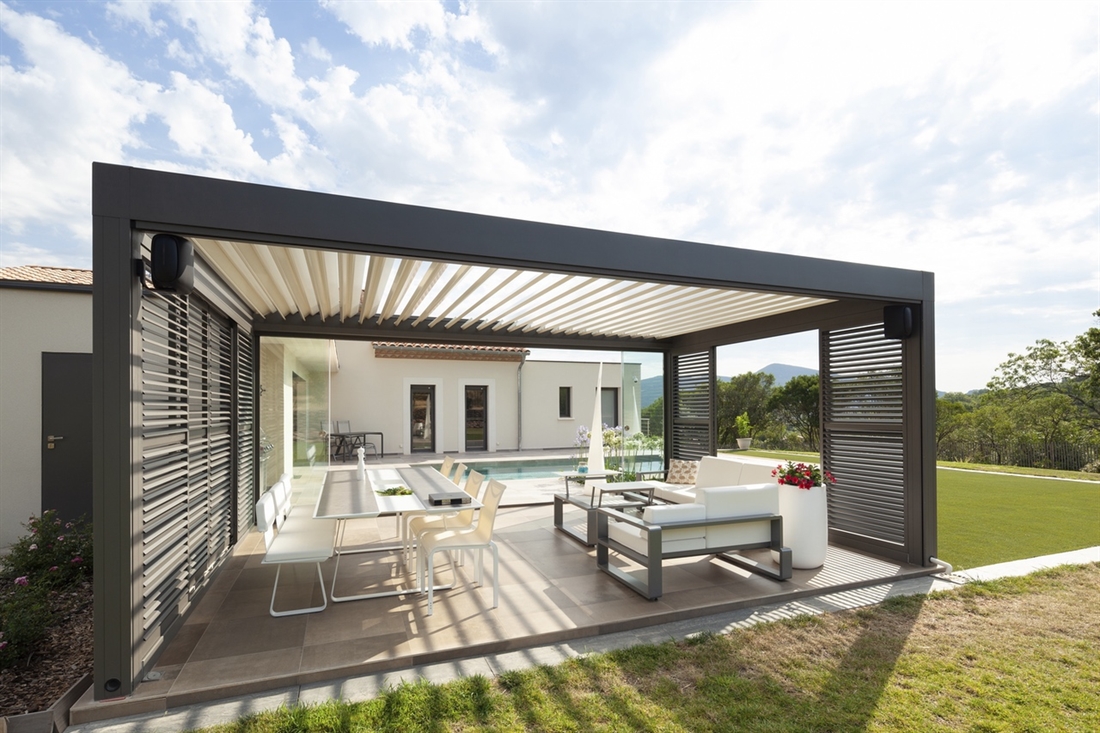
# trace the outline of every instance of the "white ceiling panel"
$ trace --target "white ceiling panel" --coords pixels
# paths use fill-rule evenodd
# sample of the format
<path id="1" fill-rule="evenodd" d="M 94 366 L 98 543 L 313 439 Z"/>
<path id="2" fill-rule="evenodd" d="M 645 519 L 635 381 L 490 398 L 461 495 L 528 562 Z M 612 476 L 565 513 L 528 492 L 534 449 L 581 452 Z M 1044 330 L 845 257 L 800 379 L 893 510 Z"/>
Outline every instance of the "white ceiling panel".
<path id="1" fill-rule="evenodd" d="M 319 316 L 323 319 L 370 321 L 372 326 L 439 327 L 455 331 L 456 337 L 479 332 L 529 333 L 661 339 L 832 302 L 826 299 L 795 295 L 669 284 L 453 263 L 204 239 L 195 239 L 199 253 L 260 317 Z"/>

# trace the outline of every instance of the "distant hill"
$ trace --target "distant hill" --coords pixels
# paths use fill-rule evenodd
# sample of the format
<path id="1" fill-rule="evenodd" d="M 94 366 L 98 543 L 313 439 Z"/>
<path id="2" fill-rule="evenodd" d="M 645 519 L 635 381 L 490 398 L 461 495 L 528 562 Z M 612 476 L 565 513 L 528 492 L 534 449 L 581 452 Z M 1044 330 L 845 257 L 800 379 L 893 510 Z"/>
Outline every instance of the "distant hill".
<path id="1" fill-rule="evenodd" d="M 772 363 L 758 370 L 757 373 L 767 373 L 772 375 L 775 380 L 774 386 L 778 387 L 783 385 L 793 377 L 805 375 L 817 375 L 819 370 L 792 365 L 777 363 Z"/>
<path id="2" fill-rule="evenodd" d="M 817 375 L 817 370 L 790 365 L 774 363 L 757 371 L 761 372 L 772 374 L 775 379 L 775 386 L 780 386 L 786 383 L 791 377 L 806 374 Z M 663 396 L 663 379 L 660 375 L 641 380 L 640 387 L 641 406 L 646 407 Z M 719 381 L 729 381 L 731 377 L 725 376 L 718 376 Z"/>

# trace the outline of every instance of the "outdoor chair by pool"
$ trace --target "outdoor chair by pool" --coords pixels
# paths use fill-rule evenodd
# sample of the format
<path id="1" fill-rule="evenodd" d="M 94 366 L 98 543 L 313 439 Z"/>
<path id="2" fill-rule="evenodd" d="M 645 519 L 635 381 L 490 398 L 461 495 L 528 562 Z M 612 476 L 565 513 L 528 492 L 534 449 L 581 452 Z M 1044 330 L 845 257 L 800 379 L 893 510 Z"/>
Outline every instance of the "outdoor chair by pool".
<path id="1" fill-rule="evenodd" d="M 462 481 L 467 471 L 467 466 L 463 463 L 457 463 L 454 474 L 451 478 L 456 486 L 462 486 Z"/>
<path id="2" fill-rule="evenodd" d="M 478 550 L 476 583 L 482 586 L 483 564 L 483 550 L 490 549 L 493 556 L 493 609 L 499 605 L 499 555 L 497 546 L 492 538 L 495 519 L 505 485 L 495 480 L 490 480 L 475 524 L 459 529 L 433 529 L 422 532 L 417 549 L 417 567 L 420 589 L 427 589 L 428 599 L 427 615 L 432 615 L 434 595 L 434 559 L 437 552 L 446 551 Z"/>
<path id="3" fill-rule="evenodd" d="M 449 456 L 445 456 L 442 464 L 438 470 L 439 470 L 442 475 L 448 479 L 452 478 L 455 462 L 453 457 Z"/>

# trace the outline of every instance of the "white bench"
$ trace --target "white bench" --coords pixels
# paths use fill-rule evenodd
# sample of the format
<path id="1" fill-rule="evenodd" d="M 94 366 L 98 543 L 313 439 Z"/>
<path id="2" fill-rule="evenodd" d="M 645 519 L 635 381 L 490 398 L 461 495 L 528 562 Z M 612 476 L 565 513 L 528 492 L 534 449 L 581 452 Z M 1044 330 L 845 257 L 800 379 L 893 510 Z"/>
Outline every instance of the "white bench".
<path id="1" fill-rule="evenodd" d="M 284 481 L 280 481 L 262 495 L 256 505 L 257 528 L 263 533 L 266 551 L 261 564 L 274 564 L 278 566 L 271 599 L 270 614 L 275 617 L 318 612 L 326 609 L 328 600 L 325 591 L 320 564 L 334 554 L 336 519 L 316 519 L 304 513 L 292 514 L 289 490 Z M 315 563 L 320 581 L 323 603 L 319 606 L 281 611 L 275 611 L 275 601 L 282 564 L 291 563 Z"/>

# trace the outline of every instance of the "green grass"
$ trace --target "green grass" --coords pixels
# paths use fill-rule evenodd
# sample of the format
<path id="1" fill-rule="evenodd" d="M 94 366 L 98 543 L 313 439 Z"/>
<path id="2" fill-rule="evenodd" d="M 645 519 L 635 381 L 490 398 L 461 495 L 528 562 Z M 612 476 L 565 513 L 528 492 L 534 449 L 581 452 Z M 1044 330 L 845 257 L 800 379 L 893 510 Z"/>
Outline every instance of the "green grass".
<path id="1" fill-rule="evenodd" d="M 937 475 L 939 557 L 959 567 L 974 567 L 1100 545 L 1100 484 L 1047 480 L 1011 475 L 942 470 Z"/>
<path id="2" fill-rule="evenodd" d="M 1100 475 L 1069 471 L 940 462 L 939 468 L 960 467 L 968 470 L 940 470 L 937 474 L 938 520 L 938 556 L 962 569 L 1062 552 L 1100 545 Z M 770 451 L 744 451 L 747 455 L 777 460 L 820 461 L 819 454 Z M 1074 478 L 1092 482 L 1046 480 L 1035 476 Z"/>
<path id="3" fill-rule="evenodd" d="M 212 733 L 268 733 L 296 731 L 734 731 L 1072 731 L 1100 729 L 1100 639 L 1093 610 L 1100 604 L 1100 565 L 1077 568 L 1061 568 L 1026 577 L 969 585 L 951 592 L 893 599 L 871 608 L 764 624 L 743 630 L 589 656 L 557 665 L 507 672 L 494 679 L 477 676 L 442 685 L 425 683 L 403 684 L 366 703 L 333 703 L 252 715 L 232 724 L 206 730 Z"/>

